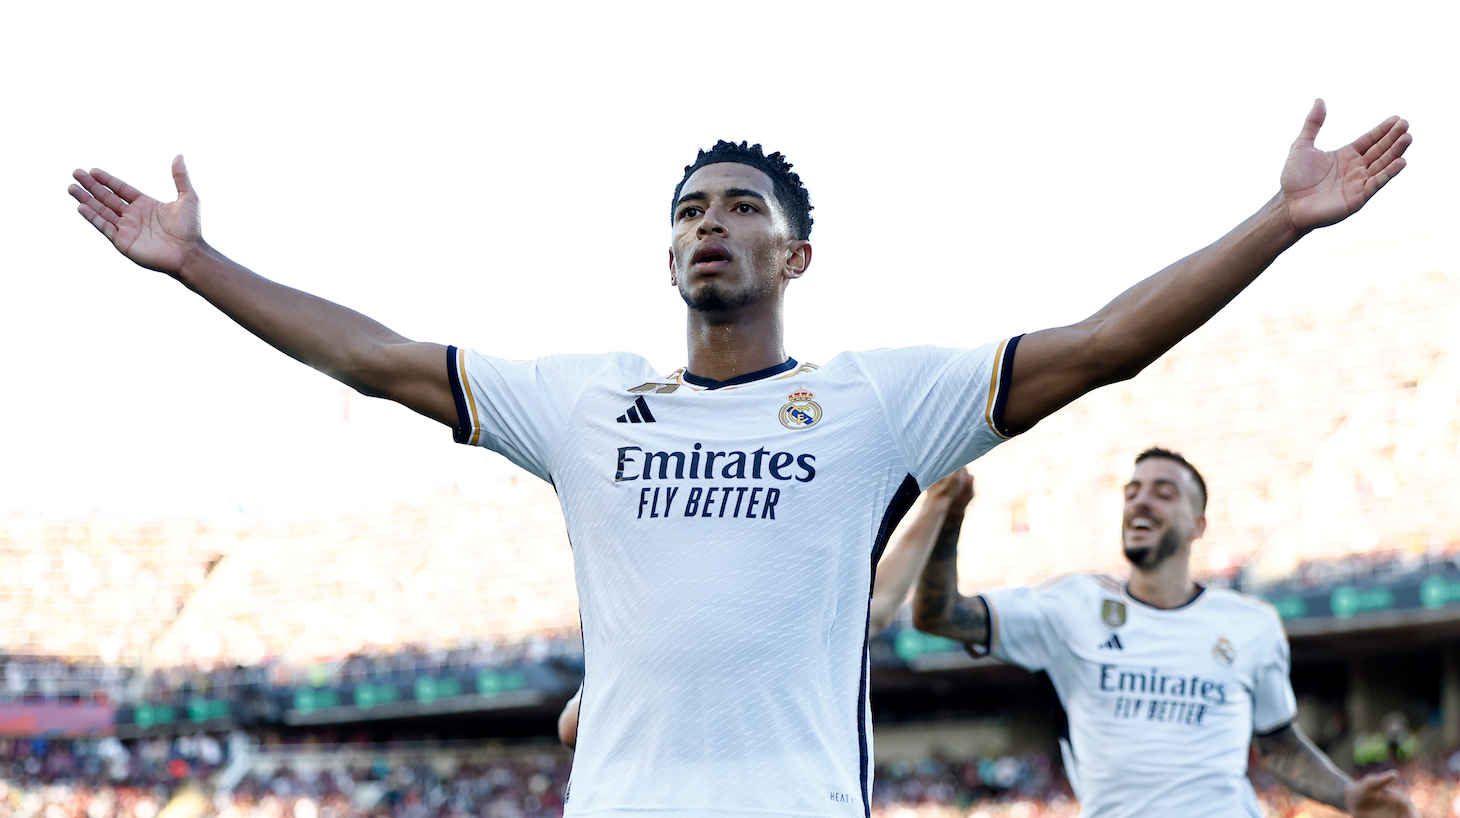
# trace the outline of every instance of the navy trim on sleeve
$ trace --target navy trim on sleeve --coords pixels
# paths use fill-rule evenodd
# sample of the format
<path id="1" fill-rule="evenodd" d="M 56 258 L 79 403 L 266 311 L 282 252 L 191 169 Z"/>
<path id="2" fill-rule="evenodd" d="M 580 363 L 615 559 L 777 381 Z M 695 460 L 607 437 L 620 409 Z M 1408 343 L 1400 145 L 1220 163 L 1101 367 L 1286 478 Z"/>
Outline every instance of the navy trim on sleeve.
<path id="1" fill-rule="evenodd" d="M 973 658 L 985 658 L 990 655 L 993 638 L 993 622 L 992 609 L 985 595 L 980 594 L 975 597 L 982 600 L 988 613 L 989 622 L 985 639 L 980 641 L 963 643 L 966 652 Z"/>
<path id="2" fill-rule="evenodd" d="M 453 432 L 453 438 L 456 443 L 465 444 L 469 442 L 472 429 L 471 419 L 458 367 L 458 349 L 454 346 L 447 346 L 447 365 L 449 381 L 457 415 L 457 425 Z"/>
<path id="3" fill-rule="evenodd" d="M 683 379 L 692 385 L 713 390 L 725 387 L 744 384 L 782 373 L 793 369 L 800 364 L 793 358 L 789 358 L 784 362 L 772 367 L 738 376 L 724 381 L 718 381 L 694 375 L 687 370 L 682 373 Z"/>
<path id="4" fill-rule="evenodd" d="M 1266 731 L 1260 732 L 1254 731 L 1254 737 L 1263 738 L 1271 736 L 1288 728 L 1294 725 L 1297 720 L 1297 716 L 1294 717 L 1279 725 Z"/>
<path id="5" fill-rule="evenodd" d="M 998 379 L 998 389 L 991 415 L 992 423 L 995 431 L 1000 435 L 1006 438 L 1012 437 L 1026 430 L 1010 431 L 1005 424 L 1004 416 L 1010 385 L 1012 381 L 1012 371 L 1015 352 L 1019 341 L 1024 336 L 1020 335 L 1009 338 L 1005 349 Z"/>

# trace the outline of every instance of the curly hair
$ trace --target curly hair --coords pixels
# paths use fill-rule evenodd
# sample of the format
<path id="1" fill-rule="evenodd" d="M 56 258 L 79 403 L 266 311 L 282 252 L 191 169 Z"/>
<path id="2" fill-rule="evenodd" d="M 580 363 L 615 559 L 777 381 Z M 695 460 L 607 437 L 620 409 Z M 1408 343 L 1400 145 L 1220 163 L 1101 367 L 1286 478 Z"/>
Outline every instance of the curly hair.
<path id="1" fill-rule="evenodd" d="M 675 188 L 671 204 L 671 223 L 673 223 L 676 207 L 684 184 L 695 171 L 707 165 L 726 162 L 744 164 L 762 171 L 772 180 L 775 198 L 785 212 L 795 239 L 808 240 L 814 219 L 809 215 L 812 208 L 810 197 L 798 174 L 792 171 L 792 166 L 779 151 L 766 156 L 760 144 L 750 146 L 744 141 L 738 144 L 720 140 L 709 150 L 699 150 L 695 162 L 685 168 L 684 176 Z"/>
<path id="2" fill-rule="evenodd" d="M 1148 459 L 1157 458 L 1174 461 L 1185 468 L 1194 478 L 1196 483 L 1200 490 L 1200 499 L 1197 507 L 1199 512 L 1204 512 L 1207 504 L 1207 486 L 1202 476 L 1195 467 L 1181 454 L 1171 450 L 1160 447 L 1149 447 L 1135 458 L 1135 466 Z"/>

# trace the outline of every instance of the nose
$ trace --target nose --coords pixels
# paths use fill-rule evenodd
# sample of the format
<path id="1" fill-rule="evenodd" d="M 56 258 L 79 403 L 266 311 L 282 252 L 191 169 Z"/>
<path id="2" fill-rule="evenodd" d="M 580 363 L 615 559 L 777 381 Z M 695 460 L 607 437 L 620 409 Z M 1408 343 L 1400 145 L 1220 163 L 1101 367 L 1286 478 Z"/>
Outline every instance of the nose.
<path id="1" fill-rule="evenodd" d="M 718 205 L 711 205 L 700 220 L 697 229 L 697 235 L 701 238 L 711 235 L 725 235 L 726 231 L 724 224 L 723 213 Z"/>

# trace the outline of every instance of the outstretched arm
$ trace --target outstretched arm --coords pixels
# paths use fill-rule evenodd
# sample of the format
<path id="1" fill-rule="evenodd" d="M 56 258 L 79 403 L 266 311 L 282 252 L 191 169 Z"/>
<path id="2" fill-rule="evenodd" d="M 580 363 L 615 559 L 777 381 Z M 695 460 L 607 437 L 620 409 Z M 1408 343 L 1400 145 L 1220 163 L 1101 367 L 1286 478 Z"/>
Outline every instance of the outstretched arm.
<path id="1" fill-rule="evenodd" d="M 900 531 L 896 540 L 883 554 L 878 564 L 871 602 L 870 633 L 878 633 L 889 625 L 925 565 L 946 517 L 956 507 L 960 521 L 964 509 L 973 496 L 973 478 L 966 470 L 961 469 L 936 483 L 925 492 L 920 512 Z"/>
<path id="2" fill-rule="evenodd" d="M 1323 101 L 1317 100 L 1292 148 L 1282 172 L 1280 192 L 1254 215 L 1213 244 L 1177 262 L 1130 288 L 1094 315 L 1075 325 L 1030 333 L 1017 346 L 1004 421 L 1009 430 L 1022 431 L 1087 392 L 1104 385 L 1132 377 L 1204 323 L 1246 287 L 1283 252 L 1306 233 L 1351 216 L 1406 166 L 1402 155 L 1412 141 L 1406 121 L 1393 116 L 1347 146 L 1331 152 L 1317 151 L 1314 141 L 1327 113 Z"/>
<path id="3" fill-rule="evenodd" d="M 199 199 L 180 155 L 174 159 L 172 169 L 178 200 L 163 204 L 103 170 L 75 171 L 69 193 L 79 202 L 78 211 L 126 257 L 143 267 L 168 274 L 189 287 L 242 326 L 286 354 L 368 395 L 393 399 L 426 416 L 454 427 L 457 421 L 449 379 L 446 347 L 436 344 L 414 342 L 348 308 L 265 279 L 221 255 L 202 239 Z"/>
<path id="4" fill-rule="evenodd" d="M 1294 792 L 1362 818 L 1418 818 L 1418 812 L 1406 796 L 1392 785 L 1398 775 L 1393 772 L 1370 775 L 1356 782 L 1342 772 L 1294 725 L 1290 725 L 1271 734 L 1255 737 L 1254 744 L 1266 769 Z"/>
<path id="5" fill-rule="evenodd" d="M 957 548 L 966 505 L 972 497 L 972 479 L 970 475 L 966 499 L 950 508 L 939 531 L 936 542 L 919 579 L 913 603 L 914 625 L 919 630 L 953 639 L 969 645 L 987 645 L 990 637 L 989 612 L 982 597 L 964 597 L 958 591 Z"/>

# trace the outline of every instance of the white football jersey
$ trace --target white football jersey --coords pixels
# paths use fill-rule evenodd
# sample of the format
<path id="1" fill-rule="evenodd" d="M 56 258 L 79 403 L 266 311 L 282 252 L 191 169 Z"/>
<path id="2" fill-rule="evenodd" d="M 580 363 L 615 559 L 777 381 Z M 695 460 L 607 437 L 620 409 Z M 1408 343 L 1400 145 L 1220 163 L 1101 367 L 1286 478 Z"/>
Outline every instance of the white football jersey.
<path id="1" fill-rule="evenodd" d="M 1245 774 L 1252 735 L 1272 732 L 1294 721 L 1297 705 L 1289 681 L 1289 647 L 1277 612 L 1264 602 L 1225 589 L 1207 588 L 1183 608 L 1157 609 L 1132 598 L 1123 584 L 1102 574 L 1068 574 L 1035 587 L 1011 587 L 983 594 L 991 612 L 991 653 L 1002 660 L 1049 675 L 1068 717 L 1068 737 L 1061 742 L 1066 768 L 1086 818 L 1160 815 L 1192 818 L 1262 814 Z"/>
<path id="2" fill-rule="evenodd" d="M 889 534 L 921 490 L 997 445 L 1014 340 L 975 349 L 917 348 L 841 354 L 821 368 L 794 362 L 717 384 L 681 371 L 659 377 L 639 355 L 621 354 L 554 356 L 518 364 L 452 348 L 450 362 L 459 415 L 457 441 L 491 448 L 556 486 L 573 548 L 587 668 L 566 815 L 741 816 L 749 815 L 860 816 L 870 815 L 870 729 L 868 703 L 868 619 L 874 567 Z"/>

